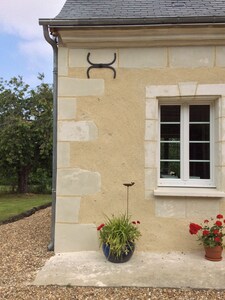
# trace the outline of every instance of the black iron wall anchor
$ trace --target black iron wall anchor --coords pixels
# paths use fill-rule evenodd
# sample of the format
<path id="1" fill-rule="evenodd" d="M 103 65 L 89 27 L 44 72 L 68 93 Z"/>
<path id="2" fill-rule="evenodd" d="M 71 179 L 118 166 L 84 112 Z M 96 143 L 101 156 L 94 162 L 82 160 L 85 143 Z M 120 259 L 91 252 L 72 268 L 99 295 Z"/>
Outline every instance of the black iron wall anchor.
<path id="1" fill-rule="evenodd" d="M 114 58 L 112 62 L 108 63 L 92 63 L 90 60 L 90 51 L 87 56 L 87 60 L 90 65 L 91 65 L 87 70 L 87 77 L 90 78 L 90 77 L 89 73 L 91 69 L 100 68 L 104 68 L 111 69 L 113 71 L 114 75 L 114 80 L 116 77 L 116 71 L 112 66 L 112 65 L 116 60 L 116 53 L 114 53 Z"/>

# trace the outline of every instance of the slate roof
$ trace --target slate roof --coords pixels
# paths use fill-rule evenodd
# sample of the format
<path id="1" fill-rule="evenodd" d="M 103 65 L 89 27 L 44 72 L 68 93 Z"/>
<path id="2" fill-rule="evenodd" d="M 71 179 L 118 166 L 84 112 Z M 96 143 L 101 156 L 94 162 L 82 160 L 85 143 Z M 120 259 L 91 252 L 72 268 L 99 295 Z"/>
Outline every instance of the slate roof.
<path id="1" fill-rule="evenodd" d="M 95 25 L 134 24 L 149 23 L 147 24 L 179 23 L 199 23 L 203 22 L 216 23 L 225 21 L 225 0 L 67 0 L 59 14 L 55 18 L 50 20 L 52 23 L 78 25 L 86 25 L 90 24 Z"/>

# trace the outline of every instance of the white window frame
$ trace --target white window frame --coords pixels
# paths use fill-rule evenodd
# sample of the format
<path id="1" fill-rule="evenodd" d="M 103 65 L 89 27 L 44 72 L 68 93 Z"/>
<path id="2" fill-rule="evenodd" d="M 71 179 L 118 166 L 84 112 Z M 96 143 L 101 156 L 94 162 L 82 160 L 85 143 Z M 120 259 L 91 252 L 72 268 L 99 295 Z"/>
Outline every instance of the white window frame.
<path id="1" fill-rule="evenodd" d="M 159 105 L 158 114 L 159 126 L 158 130 L 159 134 L 158 143 L 158 186 L 185 187 L 215 187 L 214 164 L 214 128 L 215 118 L 214 105 L 214 101 L 206 100 L 202 99 L 198 101 L 191 99 L 185 99 L 185 96 L 182 100 L 180 97 L 179 101 L 172 100 L 168 101 L 168 97 L 167 100 L 159 99 Z M 185 137 L 189 136 L 189 125 L 185 129 L 185 124 L 189 124 L 189 108 L 188 110 L 189 105 L 210 105 L 210 175 L 211 179 L 189 179 L 189 140 Z M 160 178 L 160 109 L 161 105 L 181 105 L 181 134 L 180 149 L 181 153 L 180 157 L 181 171 L 179 179 L 174 178 Z"/>

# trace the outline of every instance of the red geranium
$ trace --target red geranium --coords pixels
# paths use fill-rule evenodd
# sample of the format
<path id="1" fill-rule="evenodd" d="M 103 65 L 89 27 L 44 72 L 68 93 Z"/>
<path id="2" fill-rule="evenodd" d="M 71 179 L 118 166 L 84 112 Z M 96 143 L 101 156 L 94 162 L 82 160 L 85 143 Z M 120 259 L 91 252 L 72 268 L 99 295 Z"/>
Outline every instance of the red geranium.
<path id="1" fill-rule="evenodd" d="M 221 238 L 219 237 L 215 237 L 214 240 L 216 242 L 220 242 L 221 240 Z"/>
<path id="2" fill-rule="evenodd" d="M 106 224 L 101 223 L 103 224 L 100 224 L 97 228 L 98 231 L 102 229 L 105 225 Z"/>
<path id="3" fill-rule="evenodd" d="M 221 214 L 216 215 L 217 220 L 215 221 L 212 219 L 214 218 L 210 218 L 211 221 L 205 219 L 201 225 L 194 223 L 190 223 L 189 228 L 190 235 L 191 234 L 197 234 L 198 238 L 198 239 L 204 246 L 208 247 L 223 246 L 223 238 L 225 235 L 222 230 L 225 228 L 225 219 L 223 219 L 223 215 Z"/>
<path id="4" fill-rule="evenodd" d="M 223 215 L 222 214 L 218 214 L 217 217 L 219 219 L 223 219 Z"/>
<path id="5" fill-rule="evenodd" d="M 202 226 L 199 225 L 194 223 L 190 223 L 189 228 L 189 232 L 192 234 L 197 234 L 200 229 L 202 229 Z"/>
<path id="6" fill-rule="evenodd" d="M 201 233 L 205 236 L 208 235 L 210 232 L 207 230 L 205 230 Z"/>
<path id="7" fill-rule="evenodd" d="M 216 221 L 215 224 L 216 225 L 220 227 L 222 226 L 222 222 L 220 221 Z"/>

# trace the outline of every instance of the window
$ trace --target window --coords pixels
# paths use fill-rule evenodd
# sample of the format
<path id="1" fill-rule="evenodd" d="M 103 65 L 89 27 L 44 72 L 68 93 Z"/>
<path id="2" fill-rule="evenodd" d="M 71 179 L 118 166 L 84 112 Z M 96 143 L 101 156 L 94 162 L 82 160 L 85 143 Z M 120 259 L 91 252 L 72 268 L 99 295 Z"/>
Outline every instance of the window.
<path id="1" fill-rule="evenodd" d="M 181 105 L 173 104 L 169 105 L 160 104 L 160 164 L 159 185 L 168 186 L 213 186 L 213 139 L 212 129 L 213 111 L 211 103 L 202 104 L 182 103 Z"/>

